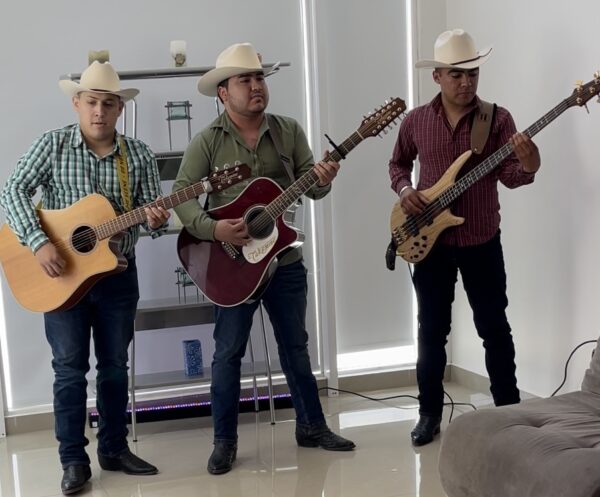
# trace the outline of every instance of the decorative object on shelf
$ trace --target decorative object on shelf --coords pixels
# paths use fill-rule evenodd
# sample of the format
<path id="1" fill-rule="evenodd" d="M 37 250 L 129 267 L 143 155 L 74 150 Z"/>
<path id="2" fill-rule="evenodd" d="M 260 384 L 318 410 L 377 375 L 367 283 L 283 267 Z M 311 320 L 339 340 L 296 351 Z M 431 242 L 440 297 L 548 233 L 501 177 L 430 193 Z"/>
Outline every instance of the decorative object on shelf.
<path id="1" fill-rule="evenodd" d="M 88 65 L 90 65 L 95 61 L 97 61 L 101 63 L 109 62 L 109 51 L 107 50 L 103 50 L 95 51 L 92 50 L 88 51 Z"/>
<path id="2" fill-rule="evenodd" d="M 165 107 L 167 110 L 167 117 L 169 136 L 169 146 L 172 151 L 172 140 L 171 121 L 178 120 L 187 120 L 188 126 L 188 144 L 191 140 L 191 120 L 190 109 L 191 105 L 189 101 L 185 100 L 186 101 L 167 101 Z"/>
<path id="3" fill-rule="evenodd" d="M 184 370 L 186 376 L 199 376 L 203 375 L 203 367 L 201 343 L 198 339 L 182 340 L 184 359 Z"/>
<path id="4" fill-rule="evenodd" d="M 176 284 L 178 289 L 178 297 L 180 304 L 182 301 L 182 293 L 183 295 L 183 303 L 187 303 L 187 287 L 191 286 L 195 288 L 196 294 L 196 302 L 201 302 L 201 297 L 198 289 L 195 284 L 191 279 L 183 267 L 177 267 L 175 271 L 177 278 Z M 202 296 L 202 301 L 204 301 L 204 296 Z"/>
<path id="5" fill-rule="evenodd" d="M 175 67 L 186 67 L 186 41 L 182 40 L 172 40 L 170 43 L 170 51 L 171 55 L 175 62 Z"/>

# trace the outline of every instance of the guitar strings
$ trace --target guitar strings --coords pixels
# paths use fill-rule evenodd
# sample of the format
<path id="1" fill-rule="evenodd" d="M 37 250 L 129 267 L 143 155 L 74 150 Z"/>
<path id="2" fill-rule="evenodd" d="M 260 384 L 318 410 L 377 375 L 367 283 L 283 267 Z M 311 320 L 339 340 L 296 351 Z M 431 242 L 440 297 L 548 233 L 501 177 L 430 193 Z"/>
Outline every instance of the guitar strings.
<path id="1" fill-rule="evenodd" d="M 420 228 L 424 226 L 431 219 L 440 213 L 435 213 L 436 209 L 443 209 L 440 203 L 441 200 L 446 200 L 450 195 L 451 190 L 456 190 L 464 186 L 473 176 L 477 176 L 483 172 L 480 177 L 484 176 L 497 166 L 512 153 L 512 146 L 507 143 L 491 155 L 480 164 L 437 197 L 417 216 L 409 215 L 404 223 L 395 229 L 398 230 L 403 230 L 406 235 L 406 230 L 418 233 Z M 561 102 L 523 132 L 525 134 L 531 138 L 554 120 L 566 110 L 577 103 L 574 95 Z M 492 164 L 494 155 L 505 155 L 488 171 L 484 171 Z M 451 201 L 456 200 L 451 198 Z"/>
<path id="2" fill-rule="evenodd" d="M 313 168 L 293 183 L 248 224 L 249 228 L 258 230 L 262 230 L 271 224 L 291 205 L 315 184 L 320 180 Z M 375 119 L 365 125 L 364 129 L 359 130 L 370 136 L 373 130 L 379 126 L 383 127 L 377 134 L 382 131 L 398 119 L 401 121 L 405 115 L 401 111 L 397 116 L 394 111 L 392 114 Z M 339 147 L 344 152 L 344 156 L 365 139 L 357 130 L 347 138 Z M 335 160 L 338 161 L 344 158 L 335 149 L 329 156 Z M 273 215 L 269 210 L 269 206 L 275 206 L 276 211 Z M 308 178 L 310 181 L 306 184 L 304 184 Z M 283 208 L 282 213 L 277 211 Z"/>
<path id="3" fill-rule="evenodd" d="M 58 239 L 52 241 L 57 248 L 68 248 L 71 246 L 76 249 L 80 249 L 90 244 L 95 245 L 98 240 L 102 240 L 113 236 L 123 230 L 147 219 L 144 212 L 145 207 L 160 206 L 164 208 L 172 208 L 174 199 L 182 195 L 186 196 L 192 192 L 195 196 L 200 195 L 206 191 L 203 186 L 201 181 L 165 197 L 123 214 L 113 219 L 108 220 L 95 227 L 89 227 L 80 231 L 71 237 Z M 218 183 L 222 177 L 226 177 L 230 175 L 221 173 L 217 176 L 206 179 L 212 184 Z M 196 188 L 200 187 L 201 191 L 196 195 Z M 122 229 L 118 229 L 119 225 L 123 225 Z M 104 231 L 106 231 L 106 236 L 102 236 Z M 166 205 L 170 203 L 170 207 Z"/>

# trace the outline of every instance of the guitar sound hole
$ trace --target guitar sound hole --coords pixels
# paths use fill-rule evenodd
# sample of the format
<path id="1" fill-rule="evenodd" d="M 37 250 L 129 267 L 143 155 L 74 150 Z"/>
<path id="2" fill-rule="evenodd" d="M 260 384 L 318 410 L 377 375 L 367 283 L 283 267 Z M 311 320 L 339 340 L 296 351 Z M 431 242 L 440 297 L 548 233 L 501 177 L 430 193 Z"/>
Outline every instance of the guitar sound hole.
<path id="1" fill-rule="evenodd" d="M 76 251 L 84 254 L 91 252 L 95 248 L 97 241 L 96 235 L 94 231 L 90 228 L 86 226 L 81 226 L 74 231 L 71 239 L 73 248 Z"/>
<path id="2" fill-rule="evenodd" d="M 255 206 L 248 211 L 245 217 L 245 220 L 247 224 L 250 237 L 254 239 L 263 239 L 269 236 L 273 232 L 275 224 L 273 220 L 265 211 L 265 206 Z"/>

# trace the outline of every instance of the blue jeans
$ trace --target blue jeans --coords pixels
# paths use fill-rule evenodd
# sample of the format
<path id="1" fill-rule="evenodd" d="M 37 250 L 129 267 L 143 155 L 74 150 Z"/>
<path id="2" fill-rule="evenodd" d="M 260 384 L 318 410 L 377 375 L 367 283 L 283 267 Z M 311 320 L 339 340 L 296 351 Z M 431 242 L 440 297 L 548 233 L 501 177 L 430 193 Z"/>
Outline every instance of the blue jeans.
<path id="1" fill-rule="evenodd" d="M 505 311 L 508 304 L 506 293 L 506 276 L 501 242 L 499 232 L 489 241 L 480 245 L 461 247 L 448 246 L 439 244 L 434 247 L 428 257 L 414 267 L 414 281 L 418 302 L 418 344 L 417 377 L 419 392 L 420 414 L 440 416 L 443 408 L 443 377 L 447 359 L 445 349 L 447 337 L 451 330 L 451 311 L 458 271 L 460 270 L 464 288 L 473 312 L 474 323 L 485 350 L 485 362 L 491 385 L 490 389 L 496 406 L 518 403 L 520 399 L 516 378 L 515 351 L 510 328 Z"/>
<path id="2" fill-rule="evenodd" d="M 305 328 L 305 316 L 307 304 L 307 287 L 306 270 L 301 261 L 278 267 L 262 298 L 263 302 L 273 326 L 281 365 L 287 381 L 296 413 L 297 424 L 307 426 L 319 425 L 325 422 L 319 398 L 316 380 L 312 372 L 307 346 L 308 342 L 308 335 Z M 245 353 L 255 311 L 259 304 L 259 300 L 232 307 L 215 307 L 216 322 L 214 331 L 215 349 L 212 365 L 212 375 L 211 394 L 215 441 L 237 441 L 238 412 L 240 394 L 241 360 Z"/>
<path id="3" fill-rule="evenodd" d="M 85 450 L 88 441 L 84 434 L 87 414 L 86 374 L 89 370 L 90 338 L 92 329 L 97 366 L 96 386 L 97 392 L 97 407 L 99 415 L 98 453 L 108 456 L 114 456 L 126 450 L 128 386 L 128 347 L 134 333 L 134 322 L 139 295 L 136 265 L 133 257 L 124 272 L 106 277 L 95 284 L 77 305 L 68 310 L 44 313 L 46 336 L 53 353 L 52 364 L 55 376 L 53 389 L 54 397 L 55 432 L 59 445 L 59 454 L 63 468 L 76 464 L 89 464 L 90 460 Z"/>

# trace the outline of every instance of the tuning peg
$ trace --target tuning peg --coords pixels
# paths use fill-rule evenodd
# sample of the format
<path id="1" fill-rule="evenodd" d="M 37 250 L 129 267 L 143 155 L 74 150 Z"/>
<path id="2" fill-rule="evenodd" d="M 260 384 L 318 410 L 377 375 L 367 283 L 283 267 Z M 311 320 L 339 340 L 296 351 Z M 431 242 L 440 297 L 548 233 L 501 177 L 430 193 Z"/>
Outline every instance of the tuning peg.
<path id="1" fill-rule="evenodd" d="M 594 74 L 594 78 L 596 79 L 600 79 L 600 71 L 596 71 Z"/>
<path id="2" fill-rule="evenodd" d="M 588 103 L 584 104 L 584 106 L 588 114 L 589 114 L 589 110 L 587 104 Z"/>
<path id="3" fill-rule="evenodd" d="M 576 89 L 580 91 L 581 90 L 583 85 L 583 81 L 581 80 L 577 80 L 575 83 L 575 85 Z"/>

